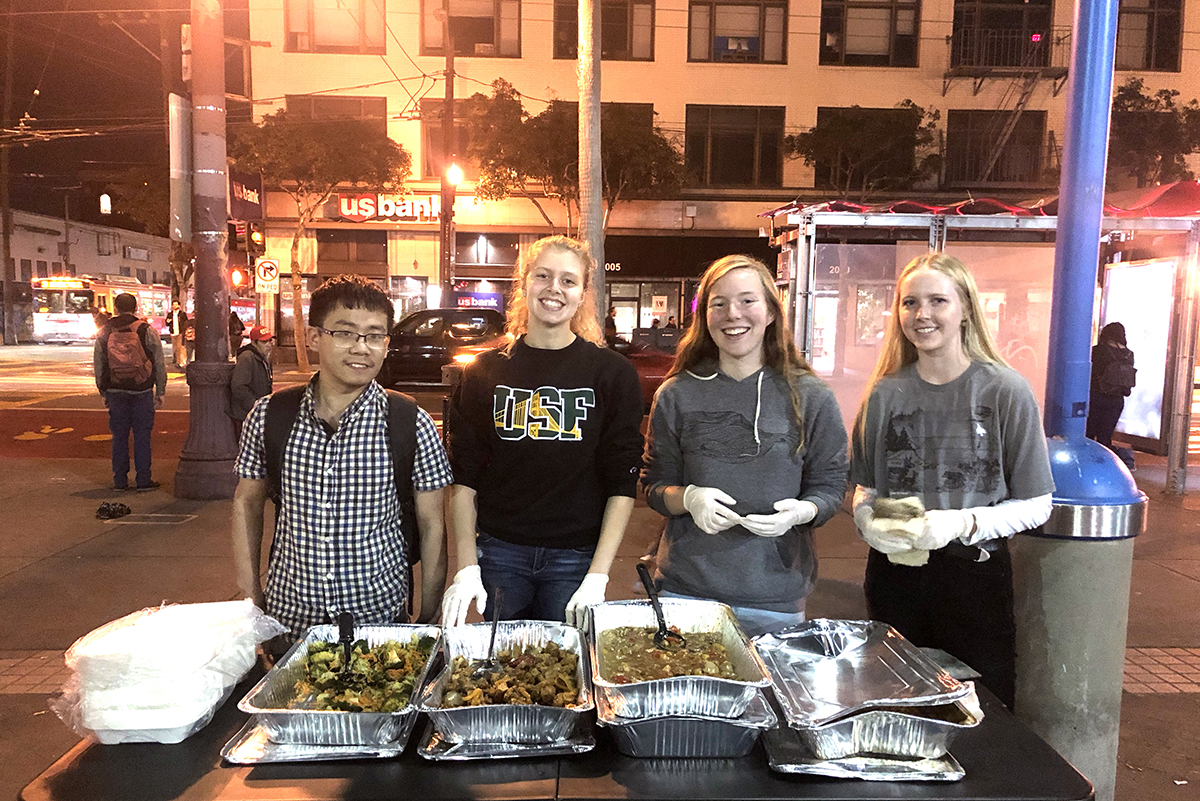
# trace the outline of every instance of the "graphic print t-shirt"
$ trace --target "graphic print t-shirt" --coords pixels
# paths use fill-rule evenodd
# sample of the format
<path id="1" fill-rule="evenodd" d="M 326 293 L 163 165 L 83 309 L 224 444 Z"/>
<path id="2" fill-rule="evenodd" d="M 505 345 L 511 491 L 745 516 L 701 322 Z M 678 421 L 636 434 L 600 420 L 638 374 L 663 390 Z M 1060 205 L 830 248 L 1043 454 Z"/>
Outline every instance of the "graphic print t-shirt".
<path id="1" fill-rule="evenodd" d="M 1027 381 L 1013 370 L 997 365 L 975 361 L 960 377 L 945 385 L 930 384 L 921 379 L 913 365 L 878 382 L 869 399 L 864 427 L 854 427 L 851 479 L 859 485 L 875 488 L 881 497 L 920 496 L 928 509 L 957 509 L 992 505 L 1008 499 L 1027 499 L 1051 493 L 1054 489 L 1039 410 Z"/>
<path id="2" fill-rule="evenodd" d="M 456 483 L 476 489 L 478 531 L 515 544 L 561 548 L 595 546 L 607 498 L 617 495 L 633 497 L 641 464 L 643 403 L 638 377 L 631 363 L 621 355 L 578 338 L 561 351 L 532 349 L 519 340 L 508 355 L 499 350 L 484 353 L 467 369 L 451 405 L 449 421 L 451 461 Z"/>

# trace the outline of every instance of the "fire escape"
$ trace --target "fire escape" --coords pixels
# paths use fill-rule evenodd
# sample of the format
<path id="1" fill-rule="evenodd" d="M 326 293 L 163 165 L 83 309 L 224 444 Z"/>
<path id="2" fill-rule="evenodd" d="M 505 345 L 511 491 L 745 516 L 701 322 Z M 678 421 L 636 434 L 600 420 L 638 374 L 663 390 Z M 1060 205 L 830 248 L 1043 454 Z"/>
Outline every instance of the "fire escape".
<path id="1" fill-rule="evenodd" d="M 973 94 L 977 96 L 988 79 L 1006 81 L 1005 90 L 984 129 L 971 132 L 976 141 L 966 148 L 970 155 L 959 179 L 971 183 L 1008 182 L 1006 177 L 992 177 L 1039 83 L 1044 80 L 1052 81 L 1052 92 L 1056 97 L 1066 83 L 1071 31 L 1067 28 L 1032 31 L 1025 29 L 984 29 L 964 26 L 955 30 L 947 40 L 950 49 L 949 68 L 943 76 L 943 97 L 956 79 L 965 78 L 972 80 Z M 1047 134 L 1047 161 L 1053 164 L 1057 160 L 1059 151 L 1052 131 Z"/>

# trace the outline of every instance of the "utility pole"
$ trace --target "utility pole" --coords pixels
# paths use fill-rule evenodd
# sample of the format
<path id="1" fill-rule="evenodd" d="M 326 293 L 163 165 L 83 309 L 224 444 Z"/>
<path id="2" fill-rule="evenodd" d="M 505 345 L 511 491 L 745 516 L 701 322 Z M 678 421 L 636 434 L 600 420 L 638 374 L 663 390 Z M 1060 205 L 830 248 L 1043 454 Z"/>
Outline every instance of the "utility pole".
<path id="1" fill-rule="evenodd" d="M 450 0 L 442 0 L 442 41 L 445 57 L 445 91 L 442 112 L 442 162 L 440 171 L 439 250 L 439 285 L 441 289 L 441 303 L 443 308 L 451 306 L 453 257 L 454 248 L 453 235 L 453 221 L 455 193 L 456 187 L 452 186 L 449 175 L 455 148 L 455 51 L 450 26 Z"/>
<path id="2" fill-rule="evenodd" d="M 11 177 L 10 151 L 7 146 L 0 145 L 0 238 L 2 242 L 0 273 L 3 283 L 0 287 L 3 291 L 2 317 L 3 327 L 3 345 L 17 345 L 17 322 L 15 312 L 16 272 L 11 253 L 12 216 L 9 190 Z M 13 85 L 13 32 L 14 16 L 10 13 L 5 15 L 5 66 L 2 115 L 0 122 L 5 130 L 11 127 Z M 7 11 L 12 12 L 15 0 L 8 0 Z"/>
<path id="3" fill-rule="evenodd" d="M 195 360 L 188 364 L 187 377 L 190 394 L 190 423 L 175 479 L 175 497 L 200 500 L 232 498 L 237 483 L 232 467 L 238 450 L 233 421 L 226 412 L 232 364 L 228 359 L 229 289 L 225 272 L 227 253 L 227 199 L 228 185 L 225 128 L 224 33 L 221 0 L 191 0 L 193 161 L 192 243 L 195 254 Z"/>
<path id="4" fill-rule="evenodd" d="M 599 320 L 605 316 L 605 268 L 602 199 L 600 101 L 599 25 L 600 5 L 593 0 L 578 0 L 578 62 L 577 66 L 579 110 L 579 196 L 580 214 L 579 237 L 587 246 L 596 263 L 593 279 L 596 293 L 596 312 Z"/>

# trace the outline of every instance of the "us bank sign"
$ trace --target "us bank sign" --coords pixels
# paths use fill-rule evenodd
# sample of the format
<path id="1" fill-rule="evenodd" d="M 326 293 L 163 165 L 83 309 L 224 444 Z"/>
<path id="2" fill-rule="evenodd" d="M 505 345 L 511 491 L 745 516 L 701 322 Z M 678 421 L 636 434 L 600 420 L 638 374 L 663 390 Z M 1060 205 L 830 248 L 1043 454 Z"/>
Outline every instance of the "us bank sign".
<path id="1" fill-rule="evenodd" d="M 440 199 L 438 195 L 412 196 L 397 196 L 381 194 L 337 194 L 338 213 L 341 218 L 361 222 L 372 220 L 388 220 L 422 222 L 437 222 L 440 212 Z"/>

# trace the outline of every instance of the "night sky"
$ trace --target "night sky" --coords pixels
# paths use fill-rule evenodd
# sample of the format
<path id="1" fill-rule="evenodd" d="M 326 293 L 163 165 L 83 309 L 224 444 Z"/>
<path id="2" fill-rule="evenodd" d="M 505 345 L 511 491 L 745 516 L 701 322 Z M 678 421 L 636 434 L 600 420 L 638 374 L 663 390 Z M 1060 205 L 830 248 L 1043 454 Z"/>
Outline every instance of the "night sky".
<path id="1" fill-rule="evenodd" d="M 11 119 L 4 138 L 10 140 L 11 131 L 26 113 L 35 119 L 27 123 L 30 129 L 48 132 L 49 141 L 34 141 L 12 147 L 12 205 L 16 208 L 59 216 L 63 214 L 65 190 L 53 187 L 83 186 L 71 192 L 71 218 L 99 222 L 98 199 L 108 176 L 134 165 L 166 164 L 166 129 L 163 93 L 163 69 L 160 60 L 160 16 L 166 14 L 177 42 L 179 24 L 188 20 L 189 6 L 186 0 L 9 0 L 0 3 L 0 13 L 12 7 L 14 69 Z M 246 21 L 227 18 L 227 34 Z M 4 55 L 2 34 L 0 30 L 0 64 Z M 66 136 L 66 131 L 79 132 L 84 136 Z M 119 221 L 104 217 L 110 225 Z"/>

